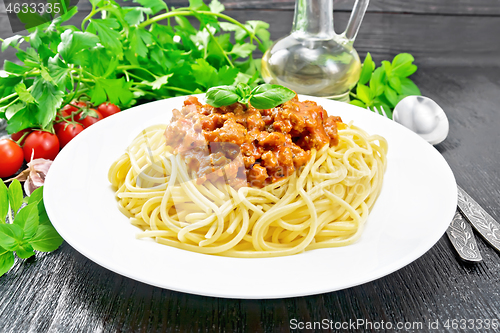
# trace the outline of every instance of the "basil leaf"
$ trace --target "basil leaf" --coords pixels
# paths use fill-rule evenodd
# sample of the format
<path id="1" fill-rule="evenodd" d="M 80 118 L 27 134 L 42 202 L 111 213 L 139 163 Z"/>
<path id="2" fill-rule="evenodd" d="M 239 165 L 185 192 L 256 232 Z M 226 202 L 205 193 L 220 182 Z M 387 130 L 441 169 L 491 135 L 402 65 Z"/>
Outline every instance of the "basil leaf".
<path id="1" fill-rule="evenodd" d="M 357 106 L 362 108 L 366 108 L 366 106 L 362 101 L 358 100 L 354 99 L 356 100 L 351 100 L 349 103 L 349 104 Z"/>
<path id="2" fill-rule="evenodd" d="M 8 251 L 0 247 L 0 276 L 8 272 L 13 265 L 14 263 L 14 256 L 12 251 Z"/>
<path id="3" fill-rule="evenodd" d="M 367 104 L 370 104 L 374 96 L 372 95 L 374 95 L 371 89 L 364 85 L 360 84 L 358 84 L 357 89 L 357 95 L 360 100 Z"/>
<path id="4" fill-rule="evenodd" d="M 238 93 L 244 103 L 248 103 L 248 99 L 252 93 L 252 89 L 246 84 L 242 83 L 238 83 L 236 87 Z"/>
<path id="5" fill-rule="evenodd" d="M 9 209 L 9 205 L 8 190 L 6 186 L 2 180 L 0 183 L 0 224 L 5 223 L 5 220 Z"/>
<path id="6" fill-rule="evenodd" d="M 402 94 L 402 87 L 400 78 L 396 76 L 393 76 L 389 78 L 388 82 L 392 89 L 393 88 L 398 94 Z"/>
<path id="7" fill-rule="evenodd" d="M 268 109 L 273 108 L 279 105 L 288 101 L 296 96 L 295 92 L 283 86 L 279 85 L 264 84 L 257 87 L 252 91 L 252 95 L 249 101 L 251 105 L 255 108 L 260 109 Z"/>
<path id="8" fill-rule="evenodd" d="M 371 54 L 368 52 L 363 63 L 359 81 L 359 84 L 364 84 L 368 83 L 370 79 L 375 68 L 375 64 L 372 59 Z"/>
<path id="9" fill-rule="evenodd" d="M 375 96 L 379 96 L 384 93 L 384 84 L 383 82 L 385 78 L 385 72 L 383 68 L 379 67 L 374 71 L 370 80 L 370 88 L 373 92 Z"/>
<path id="10" fill-rule="evenodd" d="M 31 245 L 27 243 L 23 243 L 16 249 L 16 253 L 19 258 L 26 259 L 31 257 L 35 254 Z"/>
<path id="11" fill-rule="evenodd" d="M 28 202 L 28 206 L 33 204 L 37 205 L 38 221 L 39 224 L 44 224 L 49 225 L 51 224 L 47 214 L 44 206 L 43 195 L 43 186 L 42 186 L 37 189 L 33 191 L 29 198 Z"/>
<path id="12" fill-rule="evenodd" d="M 17 214 L 17 212 L 21 206 L 23 201 L 23 191 L 20 182 L 16 179 L 14 179 L 10 185 L 9 188 L 9 200 L 11 208 L 14 212 L 14 214 Z"/>
<path id="13" fill-rule="evenodd" d="M 37 209 L 38 202 L 32 203 L 28 205 L 21 209 L 15 218 L 13 224 L 17 225 L 23 229 L 24 235 L 24 239 L 28 239 L 32 237 L 35 233 L 38 227 L 39 223 L 38 208 Z"/>
<path id="14" fill-rule="evenodd" d="M 237 89 L 233 86 L 221 86 L 217 87 L 210 88 L 207 92 L 205 97 L 206 103 L 214 107 L 218 107 L 230 105 L 236 103 L 240 98 Z"/>
<path id="15" fill-rule="evenodd" d="M 406 53 L 402 53 L 397 55 L 396 55 L 392 62 L 392 73 L 400 77 L 406 77 L 412 74 L 416 71 L 416 66 L 411 63 L 414 61 L 414 57 L 410 54 Z"/>
<path id="16" fill-rule="evenodd" d="M 393 108 L 397 105 L 398 101 L 399 103 L 398 96 L 395 90 L 394 90 L 389 86 L 385 86 L 384 90 L 384 94 L 391 106 L 391 108 Z"/>
<path id="17" fill-rule="evenodd" d="M 397 55 L 396 55 L 393 60 L 392 63 L 393 68 L 395 69 L 397 68 L 413 62 L 414 61 L 414 57 L 411 54 L 407 53 L 401 53 Z"/>
<path id="18" fill-rule="evenodd" d="M 416 65 L 412 64 L 410 66 L 400 69 L 397 70 L 392 72 L 397 75 L 401 78 L 404 78 L 409 76 L 416 72 L 416 71 L 418 68 Z"/>
<path id="19" fill-rule="evenodd" d="M 382 68 L 384 69 L 387 76 L 390 76 L 392 72 L 392 66 L 391 62 L 387 61 L 382 61 Z"/>
<path id="20" fill-rule="evenodd" d="M 407 78 L 403 78 L 399 81 L 401 81 L 402 89 L 402 94 L 405 95 L 409 96 L 410 95 L 421 95 L 421 93 L 418 87 L 414 84 L 412 80 Z"/>
<path id="21" fill-rule="evenodd" d="M 18 248 L 19 244 L 22 242 L 24 234 L 22 229 L 20 226 L 13 224 L 0 224 L 0 247 L 1 247 L 7 250 L 14 251 Z"/>
<path id="22" fill-rule="evenodd" d="M 38 213 L 39 225 L 51 225 L 51 223 L 45 209 L 43 199 L 38 202 Z"/>
<path id="23" fill-rule="evenodd" d="M 63 240 L 61 236 L 57 232 L 53 226 L 49 225 L 39 225 L 35 235 L 29 242 L 33 248 L 38 251 L 45 252 L 50 252 L 55 250 L 62 244 Z"/>
<path id="24" fill-rule="evenodd" d="M 43 186 L 40 187 L 34 190 L 28 198 L 29 198 L 28 203 L 28 205 L 34 203 L 38 204 L 43 197 Z"/>

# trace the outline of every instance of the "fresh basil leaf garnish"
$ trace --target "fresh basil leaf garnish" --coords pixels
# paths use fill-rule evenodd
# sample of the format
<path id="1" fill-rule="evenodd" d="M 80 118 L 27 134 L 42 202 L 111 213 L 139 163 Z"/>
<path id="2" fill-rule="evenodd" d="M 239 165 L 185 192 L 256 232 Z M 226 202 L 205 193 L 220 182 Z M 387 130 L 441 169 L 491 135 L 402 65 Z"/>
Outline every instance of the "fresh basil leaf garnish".
<path id="1" fill-rule="evenodd" d="M 222 86 L 210 88 L 207 93 L 205 99 L 208 104 L 214 107 L 226 106 L 238 102 L 245 104 L 249 103 L 254 107 L 258 109 L 268 109 L 273 108 L 295 97 L 296 93 L 288 88 L 279 85 L 263 84 L 251 90 L 249 86 L 245 84 L 239 83 L 236 87 L 232 86 Z"/>
<path id="2" fill-rule="evenodd" d="M 208 104 L 214 107 L 218 107 L 230 105 L 235 103 L 239 101 L 240 97 L 237 90 L 234 86 L 220 86 L 211 88 L 207 91 L 205 99 Z"/>
<path id="3" fill-rule="evenodd" d="M 252 96 L 249 100 L 252 106 L 258 109 L 269 109 L 277 106 L 288 101 L 293 98 L 297 94 L 295 92 L 285 87 L 280 85 L 275 85 L 265 84 L 255 88 L 252 92 Z"/>

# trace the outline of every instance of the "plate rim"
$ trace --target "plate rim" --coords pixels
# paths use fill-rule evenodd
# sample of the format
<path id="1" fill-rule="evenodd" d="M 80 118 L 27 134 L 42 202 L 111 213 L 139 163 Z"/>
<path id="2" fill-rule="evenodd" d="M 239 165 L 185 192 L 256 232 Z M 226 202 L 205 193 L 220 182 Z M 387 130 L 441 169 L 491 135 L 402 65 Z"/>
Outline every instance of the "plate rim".
<path id="1" fill-rule="evenodd" d="M 399 260 L 376 270 L 377 274 L 371 274 L 365 279 L 354 280 L 350 283 L 345 283 L 340 286 L 330 288 L 321 287 L 313 288 L 305 292 L 299 290 L 290 292 L 285 294 L 281 292 L 274 294 L 267 292 L 263 294 L 248 292 L 237 293 L 233 292 L 224 293 L 220 291 L 216 292 L 198 288 L 187 288 L 169 284 L 161 283 L 151 278 L 139 276 L 113 266 L 103 257 L 96 257 L 90 254 L 81 243 L 73 238 L 59 221 L 52 224 L 70 246 L 87 258 L 101 266 L 116 273 L 134 280 L 158 287 L 187 293 L 206 296 L 239 299 L 271 299 L 313 295 L 336 291 L 367 283 L 388 275 L 410 264 L 430 250 L 439 240 L 445 232 L 452 219 L 454 211 L 450 212 L 452 203 L 448 203 L 450 207 L 442 208 L 449 211 L 448 223 L 440 225 L 438 232 L 434 232 L 432 237 L 417 251 L 413 251 Z M 109 117 L 95 124 L 83 132 L 67 145 L 60 153 L 63 158 L 94 132 L 98 132 L 101 128 L 112 121 L 118 123 L 119 119 L 132 116 L 132 112 L 153 107 L 155 103 L 163 103 L 172 104 L 183 100 L 188 96 L 182 96 L 174 98 L 150 102 L 129 109 L 124 113 L 117 114 L 120 118 Z M 452 170 L 444 158 L 437 150 L 414 133 L 402 126 L 388 119 L 383 119 L 390 122 L 408 135 L 429 145 L 437 159 L 444 163 L 445 169 L 454 185 L 454 207 L 456 207 L 456 182 Z M 48 195 L 48 200 L 45 200 L 47 214 L 51 217 L 58 216 L 55 211 L 57 206 L 53 200 L 51 185 L 56 178 L 55 173 L 48 172 L 45 189 L 49 188 Z M 369 111 L 350 104 L 304 95 L 299 95 L 300 100 L 306 99 L 336 104 L 349 109 L 363 110 L 368 118 L 376 115 Z M 219 257 L 228 260 L 256 260 L 252 258 L 239 258 Z M 61 159 L 55 158 L 52 168 L 58 169 Z M 207 255 L 186 251 L 192 254 L 206 256 Z M 259 260 L 272 259 L 277 258 L 259 258 Z M 281 258 L 291 258 L 301 254 Z M 118 152 L 118 156 L 124 152 Z M 125 147 L 130 143 L 126 142 Z M 204 96 L 201 94 L 196 97 Z M 168 123 L 169 119 L 164 122 Z M 185 251 L 177 249 L 177 251 Z"/>

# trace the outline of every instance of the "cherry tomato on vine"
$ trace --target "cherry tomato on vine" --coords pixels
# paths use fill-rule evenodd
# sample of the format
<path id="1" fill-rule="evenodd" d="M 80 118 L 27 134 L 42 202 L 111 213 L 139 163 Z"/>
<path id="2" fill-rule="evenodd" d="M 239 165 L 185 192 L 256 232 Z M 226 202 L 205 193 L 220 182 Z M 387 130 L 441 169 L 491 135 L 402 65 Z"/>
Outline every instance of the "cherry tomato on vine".
<path id="1" fill-rule="evenodd" d="M 43 131 L 34 131 L 28 135 L 24 144 L 23 149 L 24 153 L 24 157 L 27 162 L 31 162 L 32 151 L 34 151 L 33 159 L 40 158 L 54 160 L 57 155 L 59 151 L 60 146 L 58 138 L 55 134 Z"/>
<path id="2" fill-rule="evenodd" d="M 73 104 L 81 108 L 85 108 L 87 106 L 86 103 L 82 102 L 75 102 L 77 103 L 73 103 L 65 105 L 59 112 L 59 115 L 63 117 L 65 117 L 69 116 L 73 113 L 79 111 L 80 109 L 70 104 Z"/>
<path id="3" fill-rule="evenodd" d="M 7 139 L 0 139 L 0 177 L 7 177 L 11 176 L 17 172 L 23 163 L 23 150 L 18 144 L 11 140 Z"/>
<path id="4" fill-rule="evenodd" d="M 60 123 L 54 124 L 54 129 L 59 141 L 61 149 L 65 146 L 77 135 L 84 130 L 83 126 L 80 124 L 67 124 L 66 122 L 62 122 Z"/>
<path id="5" fill-rule="evenodd" d="M 12 140 L 16 142 L 20 140 L 22 138 L 25 133 L 29 133 L 33 130 L 29 128 L 22 130 L 18 132 L 12 134 L 11 136 Z M 27 134 L 21 142 L 19 142 L 19 145 L 23 145 L 26 139 L 27 136 Z"/>
<path id="6" fill-rule="evenodd" d="M 86 112 L 82 112 L 74 119 L 78 122 L 83 125 L 84 129 L 103 119 L 103 117 L 97 110 L 93 109 L 90 109 Z M 83 115 L 86 116 L 82 119 L 79 118 Z M 97 117 L 94 116 L 97 115 Z"/>
<path id="7" fill-rule="evenodd" d="M 99 105 L 97 110 L 101 113 L 104 118 L 117 113 L 121 111 L 119 107 L 114 104 L 107 102 L 106 102 Z"/>

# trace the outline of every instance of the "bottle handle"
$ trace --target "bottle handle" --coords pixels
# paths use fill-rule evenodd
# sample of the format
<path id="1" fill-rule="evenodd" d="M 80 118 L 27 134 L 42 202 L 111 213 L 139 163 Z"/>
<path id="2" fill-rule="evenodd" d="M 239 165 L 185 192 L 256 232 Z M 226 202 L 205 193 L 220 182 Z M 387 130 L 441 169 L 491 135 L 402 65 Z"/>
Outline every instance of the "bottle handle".
<path id="1" fill-rule="evenodd" d="M 356 0 L 354 7 L 345 31 L 344 30 L 343 36 L 350 42 L 354 42 L 355 39 L 358 32 L 370 0 Z"/>

